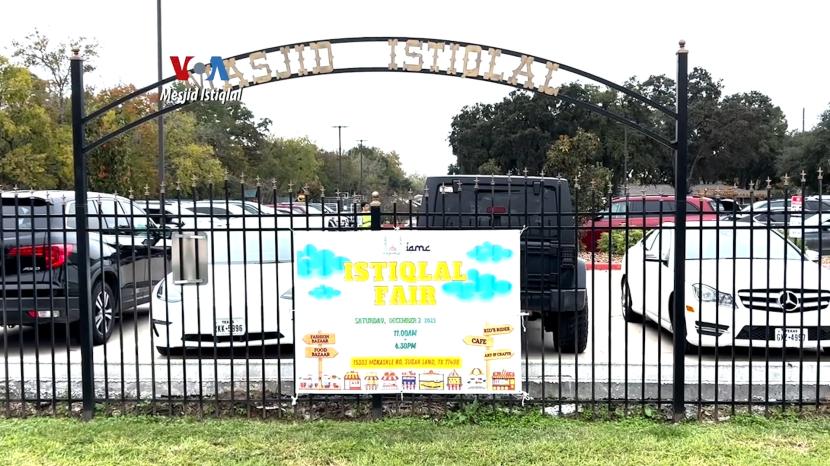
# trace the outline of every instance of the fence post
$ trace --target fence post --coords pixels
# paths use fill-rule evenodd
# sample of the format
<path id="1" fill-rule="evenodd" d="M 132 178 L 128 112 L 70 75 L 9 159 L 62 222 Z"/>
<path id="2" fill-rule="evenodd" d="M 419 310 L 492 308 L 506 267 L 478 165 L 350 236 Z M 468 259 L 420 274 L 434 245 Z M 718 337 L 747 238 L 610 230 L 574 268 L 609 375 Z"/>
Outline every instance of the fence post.
<path id="1" fill-rule="evenodd" d="M 76 239 L 78 268 L 78 289 L 79 299 L 81 359 L 83 418 L 89 421 L 94 415 L 95 403 L 92 336 L 92 318 L 90 306 L 91 293 L 89 271 L 89 261 L 87 197 L 87 168 L 84 145 L 84 118 L 83 59 L 79 54 L 80 50 L 75 48 L 70 61 L 71 67 L 71 97 L 75 202 Z"/>
<path id="2" fill-rule="evenodd" d="M 688 130 L 687 126 L 688 88 L 688 52 L 685 48 L 685 41 L 679 41 L 677 73 L 677 98 L 675 184 L 676 207 L 675 211 L 674 260 L 674 289 L 672 310 L 673 356 L 673 394 L 672 408 L 674 421 L 678 422 L 685 417 L 685 354 L 686 343 L 685 308 L 685 263 L 686 241 L 686 217 L 687 171 Z"/>
<path id="3" fill-rule="evenodd" d="M 370 204 L 370 210 L 371 230 L 381 230 L 381 204 L 379 194 L 377 191 L 372 191 L 372 200 Z M 376 394 L 372 394 L 372 416 L 375 420 L 381 418 L 383 414 L 383 404 L 382 395 Z"/>

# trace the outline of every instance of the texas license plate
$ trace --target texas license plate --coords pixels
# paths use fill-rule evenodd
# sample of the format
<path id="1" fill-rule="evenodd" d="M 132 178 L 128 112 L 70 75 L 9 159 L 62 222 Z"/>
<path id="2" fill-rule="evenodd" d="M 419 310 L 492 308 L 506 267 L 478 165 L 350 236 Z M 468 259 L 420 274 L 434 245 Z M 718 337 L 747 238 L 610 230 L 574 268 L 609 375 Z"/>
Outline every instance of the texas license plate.
<path id="1" fill-rule="evenodd" d="M 214 332 L 215 336 L 230 336 L 232 335 L 237 336 L 244 335 L 246 330 L 245 329 L 244 319 L 217 319 L 215 323 L 215 328 Z"/>
<path id="2" fill-rule="evenodd" d="M 775 342 L 792 342 L 799 343 L 807 340 L 807 331 L 803 329 L 787 329 L 775 328 Z"/>

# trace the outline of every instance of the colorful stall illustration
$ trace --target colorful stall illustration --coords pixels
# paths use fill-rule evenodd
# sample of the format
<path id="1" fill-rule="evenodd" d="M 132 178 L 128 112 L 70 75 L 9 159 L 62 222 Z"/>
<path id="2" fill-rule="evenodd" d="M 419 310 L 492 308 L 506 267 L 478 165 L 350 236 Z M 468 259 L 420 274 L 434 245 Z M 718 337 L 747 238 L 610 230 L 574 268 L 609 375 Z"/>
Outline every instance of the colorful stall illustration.
<path id="1" fill-rule="evenodd" d="M 456 370 L 453 370 L 447 378 L 447 388 L 450 390 L 460 390 L 462 386 L 462 379 Z"/>
<path id="2" fill-rule="evenodd" d="M 383 376 L 381 379 L 381 385 L 382 389 L 387 390 L 397 390 L 399 378 L 396 372 L 388 371 L 383 374 Z"/>
<path id="3" fill-rule="evenodd" d="M 515 390 L 515 372 L 503 370 L 494 372 L 492 378 L 492 386 L 493 390 L 500 390 L 511 391 Z"/>
<path id="4" fill-rule="evenodd" d="M 360 377 L 358 373 L 354 371 L 350 371 L 345 374 L 344 379 L 344 385 L 346 390 L 361 390 L 361 381 Z"/>
<path id="5" fill-rule="evenodd" d="M 421 373 L 419 377 L 419 390 L 440 390 L 444 389 L 444 378 L 443 374 L 431 370 L 425 373 Z"/>

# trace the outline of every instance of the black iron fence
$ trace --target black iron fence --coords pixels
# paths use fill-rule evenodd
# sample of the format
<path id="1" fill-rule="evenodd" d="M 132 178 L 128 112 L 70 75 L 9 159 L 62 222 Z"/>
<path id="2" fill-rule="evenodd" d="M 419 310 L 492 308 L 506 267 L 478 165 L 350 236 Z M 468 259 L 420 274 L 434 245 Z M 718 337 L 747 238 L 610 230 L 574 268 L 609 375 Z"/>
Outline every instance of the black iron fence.
<path id="1" fill-rule="evenodd" d="M 625 190 L 615 197 L 608 189 L 573 185 L 555 178 L 450 176 L 429 179 L 421 197 L 383 207 L 377 196 L 365 212 L 358 203 L 330 205 L 257 186 L 255 199 L 242 200 L 251 187 L 229 184 L 183 195 L 180 189 L 135 197 L 88 194 L 86 258 L 80 252 L 73 191 L 2 191 L 0 267 L 2 356 L 0 399 L 5 415 L 76 408 L 86 395 L 105 408 L 141 406 L 153 412 L 213 414 L 240 412 L 253 416 L 289 415 L 298 410 L 354 409 L 395 410 L 475 399 L 510 405 L 537 404 L 556 411 L 669 408 L 676 399 L 673 384 L 679 371 L 685 378 L 682 394 L 687 411 L 713 410 L 716 415 L 741 409 L 819 408 L 830 396 L 824 346 L 830 344 L 830 284 L 823 257 L 830 249 L 830 198 L 810 194 L 805 184 L 751 191 L 743 207 L 715 191 L 678 200 L 671 192 L 653 195 Z M 341 231 L 386 229 L 409 230 L 478 230 L 521 229 L 522 370 L 519 378 L 522 395 L 352 395 L 347 392 L 296 396 L 294 309 L 294 235 L 303 230 Z M 685 305 L 674 313 L 674 234 L 681 227 L 686 230 Z M 82 301 L 78 263 L 89 259 L 90 292 Z M 679 203 L 686 207 L 686 225 L 673 224 Z M 81 317 L 91 319 L 91 336 L 83 339 Z M 580 211 L 580 206 L 604 204 L 600 212 Z M 272 204 L 262 200 L 286 198 L 290 201 Z M 206 286 L 187 286 L 207 277 Z M 84 350 L 93 363 L 82 364 Z M 672 343 L 680 331 L 682 346 Z"/>

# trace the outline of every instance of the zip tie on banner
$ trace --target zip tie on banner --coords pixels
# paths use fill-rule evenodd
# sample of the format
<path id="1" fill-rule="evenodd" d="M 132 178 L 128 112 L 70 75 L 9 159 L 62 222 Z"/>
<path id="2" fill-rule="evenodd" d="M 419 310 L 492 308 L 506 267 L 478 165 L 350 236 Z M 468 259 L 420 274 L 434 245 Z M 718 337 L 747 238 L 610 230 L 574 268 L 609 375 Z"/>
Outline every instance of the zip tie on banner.
<path id="1" fill-rule="evenodd" d="M 291 397 L 291 403 L 292 407 L 296 406 L 297 404 L 298 396 L 296 395 L 292 396 Z"/>
<path id="2" fill-rule="evenodd" d="M 523 318 L 526 317 L 530 316 L 530 313 L 528 312 L 523 311 L 519 313 L 520 317 L 524 317 L 521 319 L 522 331 L 525 332 L 527 331 L 526 326 L 526 319 Z"/>
<path id="3" fill-rule="evenodd" d="M 520 236 L 529 228 L 525 225 L 523 225 L 520 231 Z"/>

